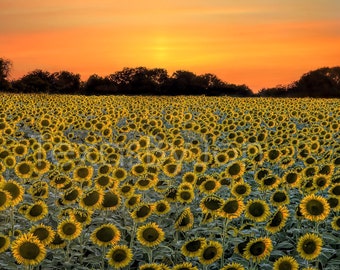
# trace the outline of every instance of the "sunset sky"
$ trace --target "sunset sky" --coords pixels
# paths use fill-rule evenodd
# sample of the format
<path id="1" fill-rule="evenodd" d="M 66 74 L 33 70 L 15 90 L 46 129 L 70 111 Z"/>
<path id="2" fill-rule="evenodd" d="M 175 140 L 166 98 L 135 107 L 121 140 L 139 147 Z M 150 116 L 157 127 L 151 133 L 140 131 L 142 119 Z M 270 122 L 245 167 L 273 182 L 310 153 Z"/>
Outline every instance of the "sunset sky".
<path id="1" fill-rule="evenodd" d="M 0 57 L 10 59 L 13 63 L 12 78 L 17 78 L 37 68 L 52 72 L 66 70 L 81 74 L 83 81 L 91 74 L 107 75 L 126 67 L 144 66 L 150 68 L 158 67 L 167 69 L 170 75 L 176 70 L 188 70 L 198 74 L 213 73 L 226 82 L 247 85 L 255 92 L 262 88 L 291 83 L 310 70 L 326 66 L 340 66 L 340 0 L 334 0 L 202 0 L 131 0 L 127 1 L 109 0 L 48 0 L 0 0 Z"/>

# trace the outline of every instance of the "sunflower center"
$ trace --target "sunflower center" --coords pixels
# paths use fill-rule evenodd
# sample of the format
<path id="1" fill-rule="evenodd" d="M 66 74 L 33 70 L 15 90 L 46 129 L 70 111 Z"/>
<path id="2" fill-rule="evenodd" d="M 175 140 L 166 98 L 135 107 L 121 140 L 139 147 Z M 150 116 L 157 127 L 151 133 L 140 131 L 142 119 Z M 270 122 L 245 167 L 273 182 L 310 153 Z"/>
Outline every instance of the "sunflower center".
<path id="1" fill-rule="evenodd" d="M 230 175 L 233 176 L 238 175 L 240 173 L 241 169 L 240 165 L 237 163 L 234 164 L 229 167 L 229 171 L 228 169 Z"/>
<path id="2" fill-rule="evenodd" d="M 265 243 L 261 242 L 257 242 L 253 244 L 252 244 L 250 248 L 250 253 L 254 256 L 258 256 L 262 254 L 263 254 L 263 251 L 264 253 L 266 247 Z"/>
<path id="3" fill-rule="evenodd" d="M 98 201 L 100 197 L 99 193 L 95 191 L 93 192 L 92 192 L 86 195 L 86 196 L 83 200 L 84 204 L 87 206 L 91 206 L 95 205 Z"/>
<path id="4" fill-rule="evenodd" d="M 293 268 L 293 267 L 291 263 L 287 261 L 284 261 L 280 263 L 279 268 L 278 270 L 292 270 Z"/>
<path id="5" fill-rule="evenodd" d="M 204 186 L 207 191 L 213 190 L 216 186 L 216 185 L 215 181 L 211 180 L 207 180 L 209 181 L 205 181 Z"/>
<path id="6" fill-rule="evenodd" d="M 6 243 L 6 238 L 0 236 L 0 250 Z"/>
<path id="7" fill-rule="evenodd" d="M 33 217 L 36 217 L 42 214 L 43 210 L 43 207 L 40 205 L 36 205 L 32 206 L 29 212 L 29 215 Z"/>
<path id="8" fill-rule="evenodd" d="M 308 202 L 306 207 L 309 214 L 317 216 L 324 212 L 324 205 L 319 200 L 315 200 L 313 199 Z"/>
<path id="9" fill-rule="evenodd" d="M 18 168 L 19 172 L 22 174 L 28 174 L 30 171 L 30 166 L 28 164 L 24 163 L 22 164 L 20 164 Z"/>
<path id="10" fill-rule="evenodd" d="M 75 233 L 77 228 L 76 229 L 76 225 L 72 223 L 66 223 L 62 228 L 63 233 L 66 235 L 71 235 Z"/>
<path id="11" fill-rule="evenodd" d="M 111 207 L 116 206 L 119 202 L 119 198 L 116 194 L 109 192 L 105 194 L 104 197 L 103 203 L 103 207 Z"/>
<path id="12" fill-rule="evenodd" d="M 206 260 L 210 260 L 214 258 L 217 254 L 217 248 L 213 246 L 212 246 L 205 248 L 203 252 L 202 257 Z"/>
<path id="13" fill-rule="evenodd" d="M 163 203 L 159 203 L 158 205 L 157 203 L 156 209 L 158 212 L 162 212 L 166 210 L 167 208 L 165 204 Z"/>
<path id="14" fill-rule="evenodd" d="M 211 198 L 209 199 L 204 201 L 204 206 L 208 209 L 213 211 L 219 209 L 221 206 L 221 201 L 216 199 Z"/>
<path id="15" fill-rule="evenodd" d="M 229 213 L 231 214 L 237 212 L 237 211 L 239 208 L 238 202 L 235 200 L 230 201 L 226 202 L 224 206 L 223 205 L 223 210 L 225 213 Z"/>
<path id="16" fill-rule="evenodd" d="M 278 158 L 280 154 L 281 153 L 277 150 L 271 150 L 268 155 L 268 156 L 270 160 L 274 160 Z"/>
<path id="17" fill-rule="evenodd" d="M 280 211 L 276 213 L 272 219 L 270 223 L 271 228 L 272 227 L 276 227 L 280 225 L 282 221 L 283 217 L 282 213 Z"/>
<path id="18" fill-rule="evenodd" d="M 103 227 L 97 231 L 96 236 L 101 242 L 109 242 L 114 238 L 115 234 L 112 228 L 107 227 Z"/>
<path id="19" fill-rule="evenodd" d="M 3 186 L 3 190 L 4 190 L 8 191 L 11 195 L 12 196 L 12 200 L 15 200 L 20 194 L 20 190 L 16 184 L 12 183 L 8 182 L 10 183 L 6 183 L 4 187 Z"/>
<path id="20" fill-rule="evenodd" d="M 306 240 L 303 244 L 303 248 L 302 246 L 303 251 L 307 254 L 313 254 L 315 252 L 316 248 L 316 243 L 312 240 Z"/>
<path id="21" fill-rule="evenodd" d="M 278 203 L 283 202 L 285 201 L 287 197 L 285 193 L 281 191 L 278 191 L 274 193 L 273 197 L 273 201 L 278 202 Z"/>
<path id="22" fill-rule="evenodd" d="M 190 216 L 188 215 L 184 215 L 181 219 L 179 223 L 180 228 L 181 227 L 184 227 L 188 225 L 189 223 L 190 225 Z"/>
<path id="23" fill-rule="evenodd" d="M 105 186 L 109 184 L 110 182 L 110 178 L 108 176 L 102 175 L 104 176 L 100 176 L 98 179 L 98 181 L 97 181 L 100 186 Z"/>
<path id="24" fill-rule="evenodd" d="M 181 191 L 179 195 L 180 195 L 181 199 L 186 200 L 190 200 L 191 198 L 192 197 L 190 192 L 188 191 L 184 191 L 186 190 L 182 191 Z"/>
<path id="25" fill-rule="evenodd" d="M 273 176 L 269 177 L 267 177 L 263 180 L 263 184 L 267 186 L 269 186 L 275 184 L 275 183 L 277 179 Z"/>
<path id="26" fill-rule="evenodd" d="M 143 232 L 142 234 L 144 239 L 149 242 L 153 242 L 157 240 L 159 238 L 159 234 L 157 230 L 153 228 L 146 228 Z"/>
<path id="27" fill-rule="evenodd" d="M 127 255 L 125 251 L 120 249 L 115 250 L 112 254 L 112 256 L 111 256 L 113 261 L 117 262 L 121 262 L 125 260 L 127 257 Z"/>
<path id="28" fill-rule="evenodd" d="M 79 169 L 78 169 L 77 173 L 78 177 L 82 178 L 86 178 L 89 174 L 89 170 L 86 168 L 81 168 Z"/>
<path id="29" fill-rule="evenodd" d="M 242 195 L 246 193 L 247 192 L 247 188 L 246 186 L 241 184 L 242 185 L 238 185 L 235 189 L 235 191 L 238 193 L 236 194 Z"/>
<path id="30" fill-rule="evenodd" d="M 0 191 L 0 207 L 6 203 L 8 198 L 7 197 L 5 192 Z"/>
<path id="31" fill-rule="evenodd" d="M 149 206 L 144 205 L 140 207 L 136 212 L 136 216 L 139 218 L 145 217 L 146 216 L 150 213 L 151 209 Z"/>
<path id="32" fill-rule="evenodd" d="M 150 180 L 148 179 L 140 179 L 138 182 L 139 185 L 144 187 L 148 186 L 148 185 L 150 182 Z"/>
<path id="33" fill-rule="evenodd" d="M 188 251 L 191 252 L 195 252 L 199 250 L 201 248 L 202 244 L 200 240 L 193 240 L 186 244 L 186 246 L 185 246 Z"/>
<path id="34" fill-rule="evenodd" d="M 40 241 L 44 241 L 43 240 L 48 238 L 49 234 L 48 230 L 44 228 L 38 228 L 34 230 L 33 235 L 37 236 Z"/>
<path id="35" fill-rule="evenodd" d="M 263 215 L 265 211 L 264 206 L 259 202 L 256 202 L 252 203 L 249 207 L 249 212 L 252 216 L 257 217 L 259 217 Z"/>
<path id="36" fill-rule="evenodd" d="M 19 250 L 20 256 L 27 260 L 33 260 L 37 258 L 40 253 L 40 249 L 38 245 L 34 243 L 30 242 L 25 242 L 20 246 Z"/>
<path id="37" fill-rule="evenodd" d="M 67 193 L 64 197 L 64 199 L 66 199 L 68 201 L 72 201 L 76 199 L 77 199 L 77 198 L 79 194 L 78 190 L 77 189 L 73 189 L 73 190 Z"/>

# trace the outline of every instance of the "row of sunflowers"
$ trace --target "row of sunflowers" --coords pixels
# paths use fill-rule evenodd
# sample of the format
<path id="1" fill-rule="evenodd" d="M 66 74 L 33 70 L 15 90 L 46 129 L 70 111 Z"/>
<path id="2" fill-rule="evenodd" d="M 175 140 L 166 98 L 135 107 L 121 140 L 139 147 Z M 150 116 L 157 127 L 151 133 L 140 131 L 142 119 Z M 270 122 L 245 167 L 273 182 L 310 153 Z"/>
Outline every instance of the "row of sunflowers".
<path id="1" fill-rule="evenodd" d="M 256 269 L 292 270 L 337 269 L 340 264 L 340 142 L 340 105 L 338 100 L 299 99 L 242 99 L 223 97 L 135 97 L 119 96 L 101 97 L 1 94 L 0 125 L 0 269 L 108 269 L 175 270 L 214 269 L 229 270 Z"/>

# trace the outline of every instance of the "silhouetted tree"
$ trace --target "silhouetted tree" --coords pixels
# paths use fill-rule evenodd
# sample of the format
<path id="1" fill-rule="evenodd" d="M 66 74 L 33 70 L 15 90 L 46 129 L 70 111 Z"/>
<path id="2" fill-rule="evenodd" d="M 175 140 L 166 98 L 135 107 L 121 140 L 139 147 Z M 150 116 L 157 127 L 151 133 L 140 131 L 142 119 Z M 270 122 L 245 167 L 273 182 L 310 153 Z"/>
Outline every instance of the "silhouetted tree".
<path id="1" fill-rule="evenodd" d="M 325 67 L 326 68 L 321 68 L 310 72 L 303 75 L 292 87 L 289 91 L 290 96 L 307 97 L 323 97 L 327 98 L 332 97 L 340 97 L 340 67 L 335 67 L 331 68 Z"/>
<path id="2" fill-rule="evenodd" d="M 10 60 L 2 58 L 0 58 L 0 91 L 8 91 L 10 88 L 10 84 L 8 80 L 8 76 L 10 75 L 10 71 L 12 67 L 12 63 Z"/>
<path id="3" fill-rule="evenodd" d="M 102 77 L 96 74 L 92 74 L 88 79 L 84 85 L 84 88 L 82 93 L 86 95 L 108 95 L 117 93 L 117 89 L 115 85 L 110 81 L 109 77 Z"/>
<path id="4" fill-rule="evenodd" d="M 38 69 L 29 73 L 18 80 L 13 82 L 13 88 L 15 88 L 17 92 L 28 93 L 51 93 L 51 92 L 53 85 L 53 78 L 49 72 Z"/>
<path id="5" fill-rule="evenodd" d="M 55 93 L 66 94 L 73 94 L 80 93 L 80 87 L 81 83 L 79 74 L 74 74 L 70 72 L 66 71 L 59 71 L 61 72 L 56 72 L 52 74 L 51 75 L 52 86 L 51 92 Z"/>

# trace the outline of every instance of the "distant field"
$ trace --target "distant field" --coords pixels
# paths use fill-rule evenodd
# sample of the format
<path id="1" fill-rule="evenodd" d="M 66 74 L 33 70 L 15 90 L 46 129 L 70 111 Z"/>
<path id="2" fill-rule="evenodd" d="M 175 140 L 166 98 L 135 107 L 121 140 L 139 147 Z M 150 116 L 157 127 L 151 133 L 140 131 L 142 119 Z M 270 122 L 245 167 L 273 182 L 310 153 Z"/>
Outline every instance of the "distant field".
<path id="1" fill-rule="evenodd" d="M 0 269 L 136 269 L 147 270 L 221 269 L 225 270 L 260 269 L 289 270 L 338 269 L 340 262 L 340 100 L 206 97 L 138 97 L 116 96 L 100 97 L 44 95 L 14 95 L 0 94 L 2 103 L 0 114 Z"/>

